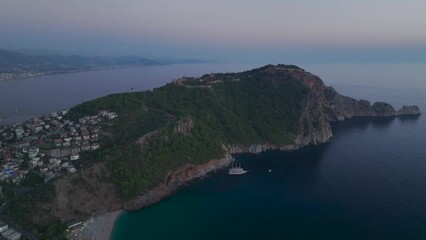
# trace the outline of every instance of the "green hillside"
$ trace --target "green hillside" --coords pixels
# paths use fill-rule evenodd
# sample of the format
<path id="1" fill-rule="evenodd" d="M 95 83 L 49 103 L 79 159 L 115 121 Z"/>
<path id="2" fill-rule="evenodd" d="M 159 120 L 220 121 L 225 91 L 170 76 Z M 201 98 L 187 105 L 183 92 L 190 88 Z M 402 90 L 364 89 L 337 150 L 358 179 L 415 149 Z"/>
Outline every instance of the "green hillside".
<path id="1" fill-rule="evenodd" d="M 69 116 L 75 120 L 87 114 L 97 114 L 99 110 L 106 109 L 117 112 L 119 116 L 113 125 L 105 126 L 103 130 L 109 134 L 99 158 L 106 161 L 122 197 L 128 199 L 140 194 L 166 179 L 167 173 L 187 163 L 197 164 L 206 162 L 211 159 L 223 157 L 224 152 L 223 145 L 238 144 L 248 145 L 258 143 L 270 143 L 285 144 L 292 143 L 293 136 L 299 131 L 299 118 L 302 102 L 309 90 L 289 72 L 280 72 L 278 77 L 274 71 L 267 71 L 274 66 L 269 65 L 261 68 L 239 73 L 211 74 L 196 78 L 185 78 L 150 91 L 118 94 L 114 94 L 81 104 L 71 109 Z M 188 134 L 182 134 L 173 130 L 179 122 L 189 118 L 193 122 L 193 126 Z M 159 131 L 147 140 L 143 147 L 136 143 L 141 136 L 155 130 Z M 294 66 L 278 65 L 283 68 L 301 70 Z"/>

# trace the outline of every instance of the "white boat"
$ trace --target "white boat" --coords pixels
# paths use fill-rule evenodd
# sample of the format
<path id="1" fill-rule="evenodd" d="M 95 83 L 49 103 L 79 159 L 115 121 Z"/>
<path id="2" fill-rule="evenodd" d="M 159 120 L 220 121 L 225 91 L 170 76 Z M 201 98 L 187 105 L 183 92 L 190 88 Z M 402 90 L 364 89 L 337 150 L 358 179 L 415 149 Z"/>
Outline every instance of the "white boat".
<path id="1" fill-rule="evenodd" d="M 247 173 L 248 172 L 241 167 L 241 163 L 240 162 L 239 166 L 237 162 L 234 167 L 234 164 L 232 164 L 232 165 L 228 172 L 230 176 L 231 175 L 239 175 Z"/>

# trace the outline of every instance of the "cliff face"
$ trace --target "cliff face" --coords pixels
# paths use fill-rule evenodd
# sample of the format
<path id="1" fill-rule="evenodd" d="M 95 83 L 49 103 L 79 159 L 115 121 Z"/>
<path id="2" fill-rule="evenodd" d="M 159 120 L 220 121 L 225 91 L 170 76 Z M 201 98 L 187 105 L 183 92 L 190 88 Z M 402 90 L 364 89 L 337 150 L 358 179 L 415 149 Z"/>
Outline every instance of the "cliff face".
<path id="1" fill-rule="evenodd" d="M 190 181 L 204 176 L 208 173 L 225 167 L 230 165 L 233 159 L 230 154 L 226 154 L 224 158 L 220 159 L 215 159 L 208 162 L 204 164 L 198 165 L 194 165 L 188 164 L 182 167 L 175 171 L 169 173 L 169 174 L 165 181 L 152 190 L 129 201 L 123 204 L 122 208 L 128 211 L 133 211 L 150 205 L 157 202 L 170 195 Z"/>

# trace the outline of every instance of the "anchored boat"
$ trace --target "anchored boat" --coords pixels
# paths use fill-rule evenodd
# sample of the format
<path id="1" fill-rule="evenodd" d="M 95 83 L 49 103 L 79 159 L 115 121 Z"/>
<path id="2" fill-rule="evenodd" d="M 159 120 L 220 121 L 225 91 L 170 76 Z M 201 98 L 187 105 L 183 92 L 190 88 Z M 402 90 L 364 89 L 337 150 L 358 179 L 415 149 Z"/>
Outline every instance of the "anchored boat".
<path id="1" fill-rule="evenodd" d="M 232 163 L 232 165 L 228 172 L 230 176 L 231 175 L 239 175 L 247 173 L 248 172 L 241 167 L 241 163 L 236 162 L 234 167 L 234 163 Z"/>

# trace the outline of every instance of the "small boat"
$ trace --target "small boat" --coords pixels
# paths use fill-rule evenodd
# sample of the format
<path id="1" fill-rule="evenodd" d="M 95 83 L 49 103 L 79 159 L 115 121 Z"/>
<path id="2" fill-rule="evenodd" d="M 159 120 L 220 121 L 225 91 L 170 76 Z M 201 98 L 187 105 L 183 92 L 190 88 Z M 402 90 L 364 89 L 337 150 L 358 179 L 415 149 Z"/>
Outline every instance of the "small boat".
<path id="1" fill-rule="evenodd" d="M 232 165 L 228 172 L 230 176 L 231 175 L 239 175 L 247 173 L 248 172 L 241 167 L 241 163 L 237 164 L 236 162 L 235 167 L 233 163 Z"/>
<path id="2" fill-rule="evenodd" d="M 268 173 L 271 173 L 272 171 L 272 169 L 270 169 L 269 168 Z"/>

